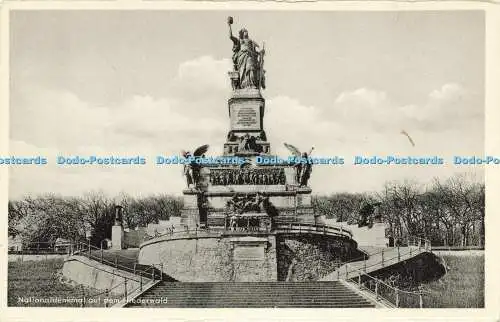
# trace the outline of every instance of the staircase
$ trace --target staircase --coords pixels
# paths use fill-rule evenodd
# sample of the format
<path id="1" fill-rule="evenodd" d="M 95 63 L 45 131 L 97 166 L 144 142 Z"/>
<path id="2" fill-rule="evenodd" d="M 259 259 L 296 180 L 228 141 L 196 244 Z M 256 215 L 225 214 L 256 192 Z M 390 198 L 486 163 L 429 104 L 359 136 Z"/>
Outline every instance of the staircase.
<path id="1" fill-rule="evenodd" d="M 386 248 L 379 252 L 370 255 L 366 261 L 361 260 L 344 264 L 331 273 L 321 278 L 320 281 L 334 281 L 340 279 L 347 279 L 356 278 L 361 273 L 372 273 L 384 268 L 400 263 L 402 261 L 410 259 L 419 255 L 422 253 L 428 251 L 424 248 L 421 248 L 417 246 L 409 246 L 407 247 L 400 247 Z"/>
<path id="2" fill-rule="evenodd" d="M 193 308 L 270 308 L 274 307 L 303 308 L 353 308 L 376 307 L 373 303 L 363 297 L 341 282 L 337 281 L 329 282 L 260 282 L 256 283 L 234 282 L 191 283 L 171 282 L 162 282 L 148 290 L 125 306 L 130 307 L 160 307 Z"/>

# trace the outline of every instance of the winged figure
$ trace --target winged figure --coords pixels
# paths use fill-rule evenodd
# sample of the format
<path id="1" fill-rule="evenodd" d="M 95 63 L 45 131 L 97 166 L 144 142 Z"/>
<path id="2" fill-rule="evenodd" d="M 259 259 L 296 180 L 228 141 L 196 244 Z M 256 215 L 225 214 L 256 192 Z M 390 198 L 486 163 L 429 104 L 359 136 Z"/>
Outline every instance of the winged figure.
<path id="1" fill-rule="evenodd" d="M 293 155 L 297 157 L 301 157 L 302 154 L 299 149 L 292 145 L 287 143 L 284 143 L 284 145 Z"/>
<path id="2" fill-rule="evenodd" d="M 312 163 L 308 159 L 314 149 L 313 146 L 307 154 L 306 152 L 302 153 L 297 147 L 287 143 L 284 143 L 284 145 L 295 157 L 296 161 L 294 165 L 296 172 L 296 182 L 301 186 L 306 186 L 311 174 L 312 170 Z"/>
<path id="3" fill-rule="evenodd" d="M 201 166 L 194 161 L 194 158 L 201 157 L 208 151 L 209 145 L 205 144 L 195 149 L 193 153 L 183 150 L 181 153 L 184 158 L 188 159 L 193 158 L 189 163 L 184 164 L 183 174 L 186 176 L 187 184 L 187 188 L 195 187 L 199 180 L 199 174 Z"/>

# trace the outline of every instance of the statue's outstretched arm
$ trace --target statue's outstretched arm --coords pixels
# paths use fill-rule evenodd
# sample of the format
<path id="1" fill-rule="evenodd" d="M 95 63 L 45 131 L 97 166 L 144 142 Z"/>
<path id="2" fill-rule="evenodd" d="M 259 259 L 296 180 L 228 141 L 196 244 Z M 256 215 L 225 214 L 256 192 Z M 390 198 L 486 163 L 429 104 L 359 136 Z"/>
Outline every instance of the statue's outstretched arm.
<path id="1" fill-rule="evenodd" d="M 239 39 L 233 36 L 232 32 L 232 28 L 230 23 L 229 26 L 229 37 L 235 45 L 239 43 Z"/>
<path id="2" fill-rule="evenodd" d="M 239 45 L 239 39 L 231 35 L 230 38 L 235 46 Z"/>

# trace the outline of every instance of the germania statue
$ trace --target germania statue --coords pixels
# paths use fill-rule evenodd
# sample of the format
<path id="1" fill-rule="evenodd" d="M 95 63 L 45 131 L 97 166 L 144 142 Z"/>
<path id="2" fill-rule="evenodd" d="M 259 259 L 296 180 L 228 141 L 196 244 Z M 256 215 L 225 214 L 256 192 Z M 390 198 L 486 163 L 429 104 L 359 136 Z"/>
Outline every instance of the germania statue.
<path id="1" fill-rule="evenodd" d="M 232 57 L 234 69 L 238 74 L 239 78 L 236 87 L 240 89 L 249 88 L 257 89 L 264 88 L 265 90 L 265 79 L 263 66 L 264 62 L 265 48 L 260 49 L 259 45 L 249 38 L 247 29 L 243 28 L 239 31 L 239 37 L 237 38 L 233 36 L 231 26 L 233 22 L 233 18 L 228 16 L 229 36 L 233 43 L 233 55 Z"/>

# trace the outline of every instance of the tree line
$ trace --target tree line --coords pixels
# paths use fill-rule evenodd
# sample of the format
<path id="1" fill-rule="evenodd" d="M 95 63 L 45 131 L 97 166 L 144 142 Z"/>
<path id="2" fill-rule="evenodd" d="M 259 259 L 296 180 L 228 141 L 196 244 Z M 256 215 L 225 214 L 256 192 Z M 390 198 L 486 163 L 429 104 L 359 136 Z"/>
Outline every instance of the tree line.
<path id="1" fill-rule="evenodd" d="M 414 181 L 388 182 L 380 191 L 372 193 L 337 193 L 326 196 L 315 196 L 312 201 L 315 213 L 351 224 L 357 224 L 360 217 L 360 210 L 364 204 L 376 204 L 375 213 L 387 226 L 387 234 L 395 238 L 404 238 L 408 236 L 418 236 L 430 239 L 433 245 L 465 246 L 470 245 L 484 245 L 485 186 L 483 182 L 468 174 L 458 174 L 446 180 L 435 179 L 426 185 Z M 183 205 L 182 198 L 163 194 L 141 197 L 133 197 L 123 193 L 113 198 L 101 192 L 90 192 L 78 197 L 71 197 L 49 194 L 34 197 L 28 196 L 15 200 L 10 200 L 8 204 L 8 235 L 21 236 L 23 242 L 52 242 L 59 238 L 71 240 L 84 240 L 91 231 L 90 240 L 96 246 L 105 238 L 110 238 L 115 216 L 115 205 L 123 206 L 123 220 L 124 226 L 132 229 L 162 220 L 167 220 L 172 216 L 180 216 Z"/>
<path id="2" fill-rule="evenodd" d="M 359 219 L 359 211 L 363 204 L 377 204 L 374 215 L 380 218 L 387 226 L 387 235 L 396 238 L 405 238 L 409 236 L 417 236 L 429 239 L 433 245 L 462 246 L 476 245 L 484 246 L 485 190 L 485 184 L 472 175 L 465 173 L 459 173 L 445 180 L 435 179 L 425 185 L 416 181 L 408 180 L 400 182 L 387 182 L 381 191 L 370 193 L 339 193 L 326 196 L 317 196 L 312 199 L 315 213 L 323 215 L 327 218 L 335 218 L 338 222 L 343 221 L 349 224 L 357 224 Z"/>
<path id="3" fill-rule="evenodd" d="M 123 193 L 116 197 L 112 198 L 99 191 L 92 191 L 80 197 L 71 197 L 49 194 L 33 197 L 29 196 L 16 200 L 10 200 L 8 204 L 8 234 L 14 236 L 20 236 L 23 242 L 53 242 L 58 238 L 76 241 L 84 240 L 90 235 L 91 243 L 97 246 L 105 238 L 110 238 L 111 230 L 115 220 L 115 204 L 123 207 L 123 225 L 131 230 L 139 226 L 146 226 L 150 223 L 156 223 L 160 220 L 167 220 L 172 216 L 179 216 L 182 208 L 182 198 L 162 194 L 143 197 L 134 197 Z"/>

